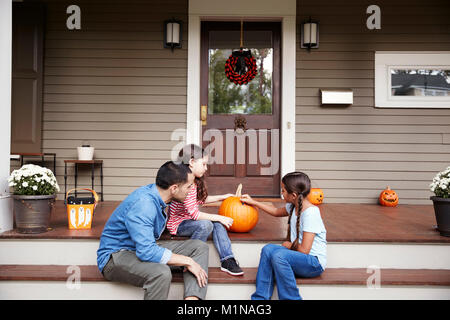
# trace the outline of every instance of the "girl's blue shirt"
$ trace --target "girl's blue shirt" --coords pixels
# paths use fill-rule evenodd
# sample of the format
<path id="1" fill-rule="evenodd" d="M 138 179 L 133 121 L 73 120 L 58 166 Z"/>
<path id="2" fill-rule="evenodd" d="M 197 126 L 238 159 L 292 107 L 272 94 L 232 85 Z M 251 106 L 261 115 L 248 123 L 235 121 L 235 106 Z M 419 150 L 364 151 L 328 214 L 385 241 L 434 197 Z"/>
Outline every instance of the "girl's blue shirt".
<path id="1" fill-rule="evenodd" d="M 303 232 L 308 232 L 315 233 L 313 244 L 309 254 L 318 258 L 321 265 L 325 271 L 327 260 L 327 251 L 326 230 L 323 222 L 321 216 L 319 208 L 316 206 L 312 206 L 300 212 L 299 243 L 303 242 L 302 241 Z M 294 208 L 294 212 L 291 217 L 290 226 L 290 238 L 291 242 L 295 241 L 296 237 L 296 224 L 298 216 L 295 212 L 295 206 Z M 286 203 L 286 209 L 289 214 L 293 206 L 294 205 L 290 203 Z"/>

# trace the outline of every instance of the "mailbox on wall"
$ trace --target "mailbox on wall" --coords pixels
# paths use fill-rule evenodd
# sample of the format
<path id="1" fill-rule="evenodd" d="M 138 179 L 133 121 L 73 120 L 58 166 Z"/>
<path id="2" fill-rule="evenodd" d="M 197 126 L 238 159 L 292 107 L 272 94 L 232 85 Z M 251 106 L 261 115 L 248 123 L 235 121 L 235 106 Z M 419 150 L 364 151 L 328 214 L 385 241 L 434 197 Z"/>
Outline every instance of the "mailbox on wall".
<path id="1" fill-rule="evenodd" d="M 321 95 L 321 101 L 322 105 L 327 104 L 337 104 L 348 105 L 353 104 L 353 91 L 350 89 L 320 89 Z"/>

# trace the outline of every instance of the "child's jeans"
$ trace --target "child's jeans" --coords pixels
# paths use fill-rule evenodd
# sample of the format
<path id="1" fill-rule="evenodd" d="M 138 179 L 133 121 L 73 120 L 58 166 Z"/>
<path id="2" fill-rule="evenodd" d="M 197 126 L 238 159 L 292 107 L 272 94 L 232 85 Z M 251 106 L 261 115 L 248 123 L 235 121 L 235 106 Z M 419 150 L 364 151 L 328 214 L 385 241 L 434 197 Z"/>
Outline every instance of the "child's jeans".
<path id="1" fill-rule="evenodd" d="M 206 242 L 211 232 L 213 236 L 213 241 L 216 248 L 219 254 L 220 260 L 221 262 L 229 258 L 234 257 L 232 251 L 231 242 L 228 236 L 227 231 L 223 225 L 219 222 L 213 222 L 209 220 L 183 220 L 178 227 L 177 232 L 177 236 L 187 236 L 193 239 L 198 239 Z"/>
<path id="2" fill-rule="evenodd" d="M 323 271 L 317 257 L 296 251 L 290 250 L 280 245 L 268 244 L 262 250 L 256 280 L 256 292 L 251 296 L 252 300 L 270 300 L 274 289 L 274 280 L 276 280 L 279 300 L 302 300 L 297 287 L 295 276 L 308 278 L 319 276 Z"/>

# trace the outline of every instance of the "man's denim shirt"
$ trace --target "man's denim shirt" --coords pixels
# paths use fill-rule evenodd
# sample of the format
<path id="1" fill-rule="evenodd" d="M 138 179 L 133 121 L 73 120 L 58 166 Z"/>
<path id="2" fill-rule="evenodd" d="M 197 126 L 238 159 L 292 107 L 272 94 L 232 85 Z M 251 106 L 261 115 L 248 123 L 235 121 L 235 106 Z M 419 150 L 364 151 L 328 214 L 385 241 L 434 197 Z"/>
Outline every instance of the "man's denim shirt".
<path id="1" fill-rule="evenodd" d="M 97 262 L 99 270 L 102 271 L 109 259 L 111 254 L 123 249 L 128 250 L 135 251 L 138 258 L 142 261 L 166 264 L 170 259 L 172 255 L 172 251 L 157 245 L 156 241 L 161 235 L 166 225 L 167 220 L 167 216 L 164 211 L 167 205 L 162 199 L 154 183 L 139 188 L 132 192 L 114 211 L 105 225 L 100 241 L 99 249 L 97 251 Z"/>

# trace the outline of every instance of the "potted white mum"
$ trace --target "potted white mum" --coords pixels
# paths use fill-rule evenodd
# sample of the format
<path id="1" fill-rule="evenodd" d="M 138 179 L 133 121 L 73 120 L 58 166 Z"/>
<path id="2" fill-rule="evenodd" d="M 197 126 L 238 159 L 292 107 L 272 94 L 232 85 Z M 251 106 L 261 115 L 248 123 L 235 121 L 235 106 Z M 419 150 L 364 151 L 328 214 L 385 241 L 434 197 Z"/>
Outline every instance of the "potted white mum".
<path id="1" fill-rule="evenodd" d="M 41 233 L 47 231 L 49 224 L 51 212 L 55 202 L 56 194 L 60 189 L 56 179 L 53 173 L 50 169 L 45 168 L 32 164 L 22 165 L 21 168 L 12 172 L 8 180 L 9 186 L 13 188 L 14 210 L 14 215 L 17 231 L 20 233 Z"/>
<path id="2" fill-rule="evenodd" d="M 436 195 L 429 197 L 433 202 L 436 219 L 439 232 L 443 236 L 450 236 L 450 165 L 444 171 L 440 172 L 434 177 L 432 182 L 430 185 L 430 190 Z"/>

